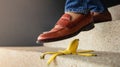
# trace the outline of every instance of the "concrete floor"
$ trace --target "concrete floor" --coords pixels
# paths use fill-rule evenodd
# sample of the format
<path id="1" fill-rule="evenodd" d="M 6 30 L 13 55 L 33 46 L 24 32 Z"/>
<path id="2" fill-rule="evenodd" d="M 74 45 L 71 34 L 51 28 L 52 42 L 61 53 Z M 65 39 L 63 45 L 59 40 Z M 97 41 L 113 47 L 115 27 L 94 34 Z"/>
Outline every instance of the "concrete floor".
<path id="1" fill-rule="evenodd" d="M 41 60 L 40 57 L 40 56 L 42 52 L 51 51 L 56 51 L 60 49 L 61 48 L 56 48 L 40 47 L 1 47 L 0 50 L 0 67 L 48 67 L 46 63 L 48 59 L 49 59 L 51 55 L 47 55 L 45 58 L 45 60 Z M 93 53 L 95 53 L 99 56 L 93 57 L 85 57 L 81 56 L 71 55 L 58 56 L 55 61 L 51 63 L 49 67 L 120 67 L 120 63 L 119 65 L 120 60 L 119 57 L 120 57 L 120 53 L 108 52 L 96 51 Z"/>

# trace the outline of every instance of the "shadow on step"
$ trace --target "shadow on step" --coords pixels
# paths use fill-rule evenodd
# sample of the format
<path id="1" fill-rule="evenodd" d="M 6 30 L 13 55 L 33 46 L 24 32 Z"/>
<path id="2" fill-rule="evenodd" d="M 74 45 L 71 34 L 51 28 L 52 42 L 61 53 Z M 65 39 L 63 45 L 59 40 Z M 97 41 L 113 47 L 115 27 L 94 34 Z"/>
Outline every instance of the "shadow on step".
<path id="1" fill-rule="evenodd" d="M 43 43 L 39 44 L 33 45 L 0 45 L 0 47 L 38 47 L 43 46 Z"/>
<path id="2" fill-rule="evenodd" d="M 88 31 L 93 29 L 94 28 L 95 28 L 94 24 L 101 23 L 105 23 L 103 22 L 93 22 L 83 28 L 81 31 Z M 107 23 L 111 23 L 111 21 L 106 22 L 108 21 L 104 22 Z"/>

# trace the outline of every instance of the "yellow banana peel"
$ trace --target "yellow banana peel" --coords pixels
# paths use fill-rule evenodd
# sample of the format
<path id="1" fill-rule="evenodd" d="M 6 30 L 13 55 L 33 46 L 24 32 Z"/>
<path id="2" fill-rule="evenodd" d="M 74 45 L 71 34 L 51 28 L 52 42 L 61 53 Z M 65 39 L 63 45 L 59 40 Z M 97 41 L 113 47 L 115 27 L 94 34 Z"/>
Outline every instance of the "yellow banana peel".
<path id="1" fill-rule="evenodd" d="M 53 54 L 47 62 L 48 66 L 57 56 L 62 55 L 66 55 L 70 54 L 84 56 L 88 57 L 92 56 L 96 56 L 97 55 L 89 52 L 95 52 L 92 50 L 82 50 L 78 52 L 77 53 L 77 49 L 79 44 L 79 39 L 74 39 L 70 44 L 67 49 L 58 51 L 59 52 L 47 52 L 43 53 L 40 57 L 42 59 L 44 59 L 45 55 L 48 54 Z"/>

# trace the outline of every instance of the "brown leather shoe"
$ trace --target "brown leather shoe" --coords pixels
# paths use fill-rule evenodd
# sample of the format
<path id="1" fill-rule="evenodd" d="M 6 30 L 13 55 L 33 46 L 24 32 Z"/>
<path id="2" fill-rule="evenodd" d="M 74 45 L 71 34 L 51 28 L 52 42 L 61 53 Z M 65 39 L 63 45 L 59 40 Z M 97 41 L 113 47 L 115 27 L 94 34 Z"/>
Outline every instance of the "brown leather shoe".
<path id="1" fill-rule="evenodd" d="M 100 22 L 109 21 L 113 20 L 112 19 L 111 15 L 109 11 L 104 11 L 106 12 L 100 13 L 93 12 L 93 20 L 95 23 Z"/>
<path id="2" fill-rule="evenodd" d="M 53 29 L 48 32 L 47 32 L 40 34 L 37 40 L 39 42 L 48 42 L 60 40 L 65 39 L 71 37 L 77 32 L 79 31 L 84 27 L 90 23 L 91 23 L 92 19 L 92 18 L 91 14 L 85 15 L 80 15 L 82 16 L 78 18 L 74 21 L 71 21 L 71 16 L 68 14 L 64 14 L 58 21 L 54 27 Z"/>

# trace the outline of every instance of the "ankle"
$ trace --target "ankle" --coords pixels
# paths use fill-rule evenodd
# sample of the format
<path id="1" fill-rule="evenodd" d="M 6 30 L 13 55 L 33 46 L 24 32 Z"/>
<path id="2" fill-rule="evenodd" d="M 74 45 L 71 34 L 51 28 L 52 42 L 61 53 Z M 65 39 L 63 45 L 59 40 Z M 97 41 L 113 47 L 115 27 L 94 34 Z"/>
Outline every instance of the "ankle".
<path id="1" fill-rule="evenodd" d="M 64 12 L 67 14 L 71 15 L 71 21 L 73 21 L 80 17 L 83 17 L 84 15 L 79 13 L 69 12 Z"/>

